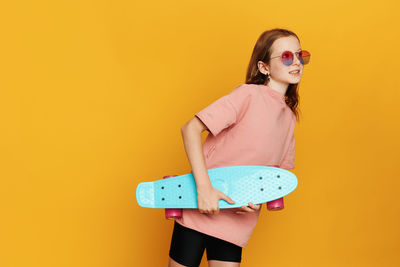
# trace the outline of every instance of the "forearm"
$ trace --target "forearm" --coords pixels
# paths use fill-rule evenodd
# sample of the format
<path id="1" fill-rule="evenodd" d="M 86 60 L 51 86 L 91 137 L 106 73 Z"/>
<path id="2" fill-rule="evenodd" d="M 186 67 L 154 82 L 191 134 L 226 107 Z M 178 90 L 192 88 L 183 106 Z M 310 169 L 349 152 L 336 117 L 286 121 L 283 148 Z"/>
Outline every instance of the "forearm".
<path id="1" fill-rule="evenodd" d="M 211 187 L 211 183 L 208 174 L 203 153 L 201 138 L 201 132 L 199 133 L 195 128 L 191 127 L 183 127 L 181 131 L 185 150 L 194 176 L 197 188 Z"/>

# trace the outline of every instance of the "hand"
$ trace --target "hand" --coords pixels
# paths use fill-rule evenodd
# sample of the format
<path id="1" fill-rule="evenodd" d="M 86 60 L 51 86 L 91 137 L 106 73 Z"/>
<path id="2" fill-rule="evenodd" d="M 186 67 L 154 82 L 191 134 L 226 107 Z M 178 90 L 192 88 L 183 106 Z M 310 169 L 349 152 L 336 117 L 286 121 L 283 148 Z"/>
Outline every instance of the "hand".
<path id="1" fill-rule="evenodd" d="M 232 204 L 236 203 L 231 199 L 231 198 L 225 195 L 225 194 L 211 186 L 206 186 L 208 187 L 201 188 L 197 188 L 197 194 L 198 208 L 200 213 L 213 214 L 218 214 L 219 212 L 219 208 L 218 203 L 219 199 L 223 199 L 229 203 Z"/>
<path id="2" fill-rule="evenodd" d="M 236 214 L 244 214 L 250 212 L 254 212 L 258 210 L 260 210 L 261 206 L 261 204 L 255 205 L 252 203 L 250 202 L 248 203 L 250 207 L 242 206 L 237 212 L 236 210 Z"/>

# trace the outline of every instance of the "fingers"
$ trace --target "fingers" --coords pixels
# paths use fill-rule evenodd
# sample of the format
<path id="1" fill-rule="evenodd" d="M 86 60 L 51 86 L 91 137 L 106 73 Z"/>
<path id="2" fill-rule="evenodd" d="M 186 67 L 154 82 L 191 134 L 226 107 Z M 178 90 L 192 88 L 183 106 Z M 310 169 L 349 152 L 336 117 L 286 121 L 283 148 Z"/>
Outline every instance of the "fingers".
<path id="1" fill-rule="evenodd" d="M 250 207 L 243 206 L 238 210 L 240 211 L 236 211 L 236 214 L 244 214 L 250 212 L 254 212 L 260 209 L 261 208 L 261 204 L 257 205 L 255 205 L 252 203 L 248 203 Z"/>
<path id="2" fill-rule="evenodd" d="M 261 208 L 261 204 L 255 205 L 252 203 L 250 202 L 248 203 L 250 207 L 254 210 L 259 210 Z"/>
<path id="3" fill-rule="evenodd" d="M 231 204 L 233 204 L 236 202 L 234 201 L 229 197 L 221 192 L 221 194 L 220 198 L 225 200 L 226 201 Z"/>
<path id="4" fill-rule="evenodd" d="M 205 214 L 217 214 L 219 213 L 219 209 L 215 209 L 215 210 L 213 209 L 209 209 L 211 210 L 199 210 L 200 213 Z"/>
<path id="5" fill-rule="evenodd" d="M 243 206 L 241 207 L 240 207 L 238 211 L 234 212 L 237 214 L 245 214 L 252 211 L 251 210 L 251 209 L 247 207 Z"/>
<path id="6" fill-rule="evenodd" d="M 199 205 L 199 212 L 203 214 L 218 214 L 219 212 L 219 207 L 218 203 L 219 199 L 223 199 L 224 200 L 230 204 L 234 204 L 236 202 L 229 197 L 220 191 L 219 191 L 215 189 L 213 194 L 215 194 L 210 197 L 209 201 L 205 202 L 203 200 L 202 204 Z M 216 201 L 216 203 L 213 202 Z M 216 206 L 213 205 L 217 204 L 216 205 Z"/>
<path id="7" fill-rule="evenodd" d="M 240 209 L 242 210 L 240 211 L 250 212 L 254 212 L 254 210 L 248 207 L 244 206 L 243 205 Z"/>
<path id="8" fill-rule="evenodd" d="M 250 212 L 254 212 L 261 209 L 261 204 L 255 205 L 254 204 L 250 202 L 249 205 L 250 206 L 244 206 L 240 207 L 238 211 L 236 211 L 236 214 L 244 214 Z M 218 214 L 219 212 L 219 208 L 215 209 L 211 209 L 203 210 L 198 210 L 203 214 Z M 229 198 L 228 196 L 227 198 Z"/>
<path id="9" fill-rule="evenodd" d="M 209 210 L 207 211 L 200 211 L 200 213 L 205 214 L 218 214 L 219 212 L 219 210 Z"/>

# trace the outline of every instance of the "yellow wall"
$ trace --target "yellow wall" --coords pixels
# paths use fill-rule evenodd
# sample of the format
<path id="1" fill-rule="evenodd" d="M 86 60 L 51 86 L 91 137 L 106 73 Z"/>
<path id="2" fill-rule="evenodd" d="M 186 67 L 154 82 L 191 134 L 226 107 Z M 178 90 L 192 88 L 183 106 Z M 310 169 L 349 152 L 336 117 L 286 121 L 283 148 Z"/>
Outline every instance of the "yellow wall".
<path id="1" fill-rule="evenodd" d="M 5 1 L 0 8 L 1 41 L 0 46 L 0 204 L 1 208 L 0 267 L 86 266 L 93 267 L 166 266 L 172 223 L 164 219 L 163 210 L 141 208 L 136 204 L 135 189 L 139 182 L 158 179 L 167 174 L 186 174 L 189 170 L 179 128 L 197 112 L 244 81 L 245 72 L 255 41 L 263 31 L 275 27 L 289 28 L 299 35 L 302 47 L 312 53 L 310 65 L 306 66 L 300 87 L 301 122 L 296 125 L 296 168 L 292 171 L 300 178 L 297 190 L 285 198 L 286 209 L 280 212 L 267 212 L 264 205 L 259 223 L 243 254 L 244 266 L 336 266 L 400 266 L 399 251 L 399 160 L 400 136 L 398 101 L 400 97 L 398 1 L 243 1 L 80 1 Z"/>

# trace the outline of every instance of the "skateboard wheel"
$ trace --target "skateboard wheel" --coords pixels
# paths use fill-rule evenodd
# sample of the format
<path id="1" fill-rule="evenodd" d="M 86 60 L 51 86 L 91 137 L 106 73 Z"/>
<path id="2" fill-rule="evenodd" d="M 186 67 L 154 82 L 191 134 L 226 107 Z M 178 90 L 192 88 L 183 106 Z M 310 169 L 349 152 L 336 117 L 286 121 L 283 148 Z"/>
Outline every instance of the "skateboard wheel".
<path id="1" fill-rule="evenodd" d="M 165 209 L 165 215 L 166 219 L 177 219 L 182 217 L 182 209 Z"/>
<path id="2" fill-rule="evenodd" d="M 166 219 L 174 219 L 181 218 L 182 216 L 182 209 L 173 209 L 167 208 L 169 209 L 165 209 L 165 215 Z M 165 179 L 177 176 L 178 175 L 167 175 L 162 178 Z"/>
<path id="3" fill-rule="evenodd" d="M 271 211 L 274 211 L 281 210 L 285 207 L 284 206 L 283 198 L 281 198 L 268 202 L 267 203 L 267 209 Z"/>
<path id="4" fill-rule="evenodd" d="M 279 198 L 281 199 L 272 200 L 274 201 L 267 202 L 267 209 L 271 211 L 283 210 L 284 206 L 283 198 Z M 279 167 L 278 165 L 269 165 L 268 166 L 276 167 L 280 168 Z"/>

